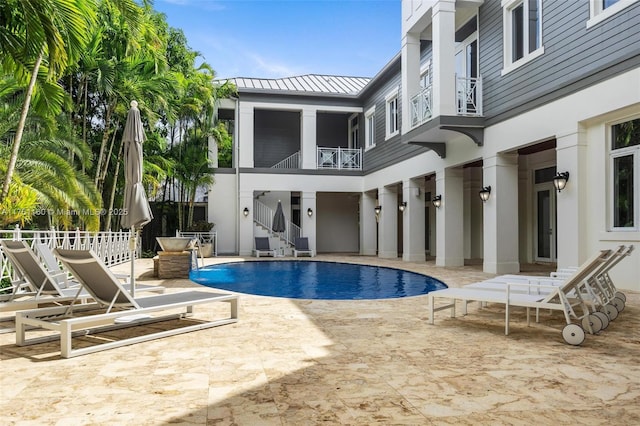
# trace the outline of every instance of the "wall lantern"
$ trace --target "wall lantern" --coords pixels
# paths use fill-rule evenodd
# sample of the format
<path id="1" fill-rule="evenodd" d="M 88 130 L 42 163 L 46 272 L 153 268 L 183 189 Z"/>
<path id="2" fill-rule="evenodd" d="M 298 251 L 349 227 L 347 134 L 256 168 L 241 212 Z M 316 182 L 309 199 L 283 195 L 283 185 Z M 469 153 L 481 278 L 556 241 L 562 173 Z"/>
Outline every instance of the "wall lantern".
<path id="1" fill-rule="evenodd" d="M 380 213 L 382 209 L 382 206 L 378 205 L 376 207 L 375 205 L 374 211 L 376 216 L 378 216 Z"/>
<path id="2" fill-rule="evenodd" d="M 307 210 L 307 214 L 310 218 L 313 214 L 313 210 L 310 208 L 308 208 Z"/>
<path id="3" fill-rule="evenodd" d="M 248 207 L 245 207 L 243 210 L 243 214 L 246 218 L 249 214 L 249 210 Z"/>
<path id="4" fill-rule="evenodd" d="M 440 195 L 436 195 L 432 200 L 433 205 L 437 208 L 440 208 L 442 201 L 442 196 Z"/>
<path id="5" fill-rule="evenodd" d="M 482 201 L 485 202 L 490 198 L 491 188 L 491 186 L 485 186 L 479 191 L 479 195 Z"/>
<path id="6" fill-rule="evenodd" d="M 400 203 L 398 207 L 398 208 L 400 212 L 404 212 L 405 208 L 406 210 L 407 202 L 405 201 L 401 203 Z"/>
<path id="7" fill-rule="evenodd" d="M 569 179 L 569 172 L 560 172 L 562 173 L 557 173 L 553 180 L 554 187 L 556 188 L 558 192 L 561 192 L 565 187 Z"/>

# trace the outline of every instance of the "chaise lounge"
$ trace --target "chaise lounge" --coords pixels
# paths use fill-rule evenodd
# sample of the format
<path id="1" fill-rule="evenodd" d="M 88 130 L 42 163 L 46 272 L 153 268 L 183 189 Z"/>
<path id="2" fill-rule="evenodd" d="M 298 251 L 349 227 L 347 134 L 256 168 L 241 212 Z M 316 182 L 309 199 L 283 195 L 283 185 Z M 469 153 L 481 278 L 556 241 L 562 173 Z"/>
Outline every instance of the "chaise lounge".
<path id="1" fill-rule="evenodd" d="M 268 237 L 255 237 L 255 254 L 258 258 L 262 255 L 269 255 L 275 257 L 278 255 L 275 249 L 271 249 L 269 239 Z"/>
<path id="2" fill-rule="evenodd" d="M 307 237 L 296 237 L 295 240 L 294 257 L 297 257 L 302 254 L 306 254 L 312 257 L 314 256 L 314 251 L 309 248 L 309 242 Z"/>
<path id="3" fill-rule="evenodd" d="M 16 312 L 16 344 L 22 346 L 53 340 L 59 334 L 61 357 L 68 358 L 150 340 L 237 322 L 238 316 L 238 295 L 198 291 L 186 291 L 177 293 L 143 297 L 134 299 L 102 261 L 90 250 L 75 250 L 55 249 L 54 254 L 82 285 L 96 302 L 88 304 L 75 304 L 21 311 Z M 163 321 L 191 317 L 195 305 L 213 304 L 215 302 L 225 302 L 230 304 L 230 317 L 211 320 L 202 320 L 190 319 L 189 324 L 175 328 L 124 338 L 77 349 L 73 349 L 73 337 Z M 56 332 L 57 334 L 27 339 L 26 333 L 31 326 Z M 109 340 L 105 336 L 98 341 Z M 161 316 L 155 316 L 161 312 L 166 312 Z"/>

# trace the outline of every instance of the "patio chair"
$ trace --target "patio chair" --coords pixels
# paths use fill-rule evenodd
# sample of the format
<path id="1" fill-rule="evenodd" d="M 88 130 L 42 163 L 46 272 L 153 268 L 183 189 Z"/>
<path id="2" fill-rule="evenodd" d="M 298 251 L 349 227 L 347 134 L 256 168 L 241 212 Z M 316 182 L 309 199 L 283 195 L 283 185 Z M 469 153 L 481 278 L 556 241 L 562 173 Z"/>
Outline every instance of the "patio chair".
<path id="1" fill-rule="evenodd" d="M 198 291 L 188 291 L 144 297 L 134 299 L 102 261 L 91 250 L 67 250 L 58 248 L 53 251 L 56 256 L 91 296 L 95 303 L 76 305 L 60 306 L 16 312 L 16 345 L 23 346 L 56 339 L 56 334 L 27 339 L 26 334 L 30 327 L 35 327 L 53 331 L 59 334 L 61 357 L 68 358 L 131 344 L 236 322 L 238 317 L 237 303 L 239 299 L 237 295 Z M 111 336 L 101 336 L 97 341 L 101 343 L 76 349 L 73 348 L 73 336 L 84 335 L 176 319 L 182 320 L 193 315 L 194 305 L 212 304 L 214 302 L 228 302 L 230 306 L 230 315 L 224 319 L 190 320 L 191 325 L 183 325 L 158 331 L 155 327 L 148 329 L 148 334 L 135 333 L 135 335 L 117 340 Z M 160 312 L 166 312 L 160 316 L 155 316 Z"/>
<path id="2" fill-rule="evenodd" d="M 91 296 L 78 285 L 65 288 L 58 284 L 65 279 L 61 276 L 65 273 L 58 266 L 58 271 L 53 274 L 42 264 L 26 241 L 0 240 L 0 245 L 6 257 L 11 263 L 20 279 L 12 287 L 11 293 L 0 296 L 0 311 L 4 311 L 33 308 L 45 303 L 64 303 L 74 301 L 86 302 Z M 160 286 L 136 285 L 136 291 L 148 291 L 163 292 L 165 288 Z"/>
<path id="3" fill-rule="evenodd" d="M 428 293 L 429 303 L 429 323 L 434 324 L 434 312 L 446 309 L 451 309 L 451 318 L 455 317 L 455 307 L 458 300 L 463 302 L 463 314 L 467 314 L 467 304 L 474 301 L 480 302 L 481 306 L 490 303 L 501 304 L 505 306 L 505 335 L 509 335 L 509 324 L 511 307 L 526 307 L 527 325 L 530 325 L 530 308 L 562 311 L 565 317 L 566 325 L 563 329 L 562 334 L 565 342 L 574 345 L 579 345 L 585 340 L 585 331 L 580 325 L 572 323 L 572 319 L 582 319 L 590 314 L 589 307 L 582 297 L 583 292 L 581 286 L 611 254 L 611 250 L 603 250 L 593 256 L 586 262 L 569 278 L 559 286 L 537 286 L 539 287 L 548 287 L 549 293 L 543 294 L 515 292 L 511 289 L 523 284 L 507 284 L 501 289 L 479 289 L 470 287 L 442 289 Z M 435 302 L 440 298 L 449 300 L 448 304 L 436 307 Z M 582 314 L 576 313 L 576 308 L 582 309 Z M 531 283 L 526 286 L 533 287 Z"/>
<path id="4" fill-rule="evenodd" d="M 270 248 L 270 241 L 268 237 L 255 237 L 255 255 L 259 258 L 261 254 L 264 255 L 270 255 L 276 258 L 277 254 L 277 250 Z"/>
<path id="5" fill-rule="evenodd" d="M 309 244 L 308 239 L 307 237 L 296 237 L 295 240 L 294 257 L 298 257 L 299 254 L 307 254 L 312 257 L 314 256 L 314 252 L 313 250 L 309 248 Z"/>

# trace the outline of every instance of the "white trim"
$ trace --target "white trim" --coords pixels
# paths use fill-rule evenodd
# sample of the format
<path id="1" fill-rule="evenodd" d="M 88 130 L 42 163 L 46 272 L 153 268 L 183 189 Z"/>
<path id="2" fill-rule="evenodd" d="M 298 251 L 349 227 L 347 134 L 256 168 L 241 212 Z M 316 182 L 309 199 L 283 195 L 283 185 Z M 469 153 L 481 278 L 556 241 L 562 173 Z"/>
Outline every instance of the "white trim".
<path id="1" fill-rule="evenodd" d="M 537 31 L 539 39 L 539 46 L 533 51 L 529 52 L 529 10 L 527 6 L 529 0 L 502 0 L 501 5 L 503 9 L 503 68 L 501 71 L 501 77 L 544 54 L 543 31 L 542 18 L 543 20 L 543 0 L 537 0 L 538 14 L 537 27 Z M 524 26 L 523 30 L 524 40 L 525 44 L 522 57 L 515 61 L 512 61 L 512 46 L 513 34 L 511 33 L 512 25 L 511 14 L 514 9 L 521 5 L 523 6 L 523 22 Z"/>
<path id="2" fill-rule="evenodd" d="M 586 28 L 588 29 L 597 24 L 603 21 L 616 14 L 640 0 L 621 0 L 617 3 L 605 9 L 602 9 L 602 0 L 589 0 L 590 10 L 590 19 L 586 22 Z"/>
<path id="3" fill-rule="evenodd" d="M 400 95 L 400 88 L 395 88 L 394 90 L 388 93 L 385 97 L 385 141 L 399 134 L 400 132 L 400 116 L 399 112 L 400 108 Z M 396 129 L 392 131 L 390 127 L 392 123 L 389 121 L 390 113 L 390 103 L 395 100 L 396 105 L 395 120 Z"/>
<path id="4" fill-rule="evenodd" d="M 358 113 L 354 113 L 349 116 L 348 121 L 348 144 L 349 148 L 354 148 L 356 144 L 357 145 L 359 141 L 357 140 L 353 140 L 353 132 L 354 128 L 353 123 L 354 117 L 356 120 L 359 116 L 359 114 Z M 357 130 L 358 136 L 360 136 L 359 122 L 358 121 L 355 127 Z"/>
<path id="5" fill-rule="evenodd" d="M 608 158 L 607 185 L 609 189 L 609 195 L 607 198 L 607 232 L 619 232 L 623 233 L 636 232 L 640 231 L 640 192 L 637 190 L 640 189 L 640 145 L 636 145 L 615 149 L 612 148 L 612 130 L 613 126 L 630 121 L 640 119 L 640 116 L 634 116 L 610 122 L 605 125 L 606 133 L 605 141 L 609 155 Z M 630 227 L 614 227 L 614 200 L 615 192 L 613 171 L 614 173 L 614 159 L 626 156 L 633 156 L 633 177 L 634 193 L 633 218 L 634 226 Z"/>
<path id="6" fill-rule="evenodd" d="M 376 107 L 374 106 L 365 112 L 365 121 L 364 125 L 365 129 L 365 142 L 364 144 L 365 152 L 375 147 L 376 146 L 375 133 L 375 111 Z M 373 122 L 373 131 L 370 130 L 369 122 L 371 119 Z M 369 143 L 370 139 L 372 142 L 371 144 Z M 373 132 L 373 135 L 370 134 Z"/>

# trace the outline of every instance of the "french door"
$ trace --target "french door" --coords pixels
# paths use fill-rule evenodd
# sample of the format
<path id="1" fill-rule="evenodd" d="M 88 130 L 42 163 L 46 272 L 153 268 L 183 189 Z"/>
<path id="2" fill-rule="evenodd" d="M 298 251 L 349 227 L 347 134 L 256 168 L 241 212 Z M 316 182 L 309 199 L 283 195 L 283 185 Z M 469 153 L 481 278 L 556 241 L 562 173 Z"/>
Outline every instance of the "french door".
<path id="1" fill-rule="evenodd" d="M 535 185 L 534 196 L 534 210 L 535 214 L 534 223 L 534 233 L 535 249 L 534 257 L 536 261 L 555 262 L 557 258 L 556 207 L 556 194 L 555 189 L 552 183 L 548 182 Z"/>

